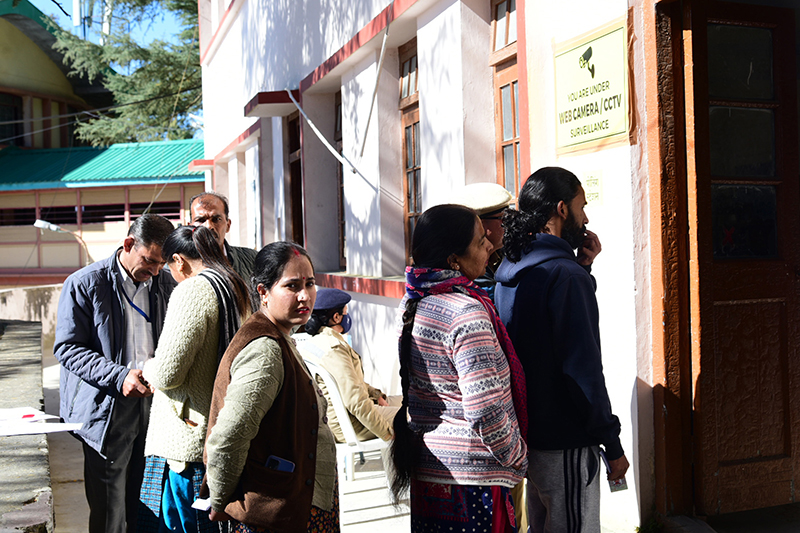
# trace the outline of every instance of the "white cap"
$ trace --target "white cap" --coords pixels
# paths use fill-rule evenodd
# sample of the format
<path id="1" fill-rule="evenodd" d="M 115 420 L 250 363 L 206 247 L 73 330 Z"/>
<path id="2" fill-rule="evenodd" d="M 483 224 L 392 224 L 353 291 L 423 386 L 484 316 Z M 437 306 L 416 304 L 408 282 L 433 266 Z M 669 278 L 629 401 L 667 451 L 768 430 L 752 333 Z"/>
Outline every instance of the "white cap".
<path id="1" fill-rule="evenodd" d="M 480 216 L 481 216 L 501 211 L 509 206 L 514 200 L 514 196 L 506 189 L 502 186 L 496 183 L 487 183 L 476 183 L 468 185 L 457 191 L 453 203 L 466 206 L 472 208 Z"/>

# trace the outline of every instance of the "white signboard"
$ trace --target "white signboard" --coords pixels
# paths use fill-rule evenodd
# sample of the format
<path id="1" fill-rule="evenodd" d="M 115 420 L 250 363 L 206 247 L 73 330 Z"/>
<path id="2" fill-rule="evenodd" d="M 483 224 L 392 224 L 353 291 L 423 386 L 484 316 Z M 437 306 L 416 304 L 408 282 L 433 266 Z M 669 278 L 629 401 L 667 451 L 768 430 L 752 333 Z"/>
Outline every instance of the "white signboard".
<path id="1" fill-rule="evenodd" d="M 557 149 L 558 154 L 587 149 L 598 149 L 628 141 L 629 118 L 628 63 L 626 42 L 627 32 L 624 20 L 620 20 L 592 32 L 556 46 L 555 56 L 556 110 Z"/>

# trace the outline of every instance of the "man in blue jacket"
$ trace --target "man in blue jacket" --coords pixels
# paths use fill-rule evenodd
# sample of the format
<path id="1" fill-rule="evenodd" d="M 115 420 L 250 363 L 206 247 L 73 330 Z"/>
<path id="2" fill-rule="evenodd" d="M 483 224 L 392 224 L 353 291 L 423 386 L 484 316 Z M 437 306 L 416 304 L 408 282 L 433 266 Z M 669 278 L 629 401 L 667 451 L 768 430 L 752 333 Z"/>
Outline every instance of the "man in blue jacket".
<path id="1" fill-rule="evenodd" d="M 60 378 L 60 416 L 66 422 L 84 424 L 74 435 L 83 442 L 85 487 L 90 510 L 89 532 L 94 533 L 133 532 L 144 468 L 144 448 L 152 390 L 142 377 L 143 363 L 153 355 L 161 331 L 169 297 L 176 283 L 169 273 L 160 273 L 164 265 L 160 247 L 173 229 L 172 223 L 158 215 L 146 214 L 136 219 L 119 249 L 110 257 L 83 268 L 69 276 L 64 284 L 58 306 L 54 354 L 62 366 Z"/>
<path id="2" fill-rule="evenodd" d="M 612 412 L 603 374 L 599 332 L 599 316 L 591 265 L 602 248 L 596 234 L 586 230 L 585 195 L 577 177 L 566 169 L 547 166 L 529 177 L 519 195 L 519 211 L 509 211 L 505 218 L 504 248 L 506 257 L 498 269 L 495 299 L 499 314 L 506 327 L 526 372 L 529 422 L 528 518 L 531 532 L 599 532 L 600 461 L 599 452 L 602 444 L 609 463 L 608 480 L 622 479 L 629 465 L 619 439 L 620 421 Z"/>

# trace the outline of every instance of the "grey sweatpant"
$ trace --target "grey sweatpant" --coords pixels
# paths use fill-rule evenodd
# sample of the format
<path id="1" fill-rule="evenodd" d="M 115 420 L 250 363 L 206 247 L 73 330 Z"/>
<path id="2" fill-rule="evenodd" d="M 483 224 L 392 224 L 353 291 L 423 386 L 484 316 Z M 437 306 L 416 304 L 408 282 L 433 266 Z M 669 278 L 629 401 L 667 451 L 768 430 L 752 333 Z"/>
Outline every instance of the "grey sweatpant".
<path id="1" fill-rule="evenodd" d="M 529 458 L 527 499 L 529 528 L 529 533 L 600 533 L 599 509 L 600 489 L 600 469 L 599 446 L 583 448 L 551 451 L 529 449 Z"/>

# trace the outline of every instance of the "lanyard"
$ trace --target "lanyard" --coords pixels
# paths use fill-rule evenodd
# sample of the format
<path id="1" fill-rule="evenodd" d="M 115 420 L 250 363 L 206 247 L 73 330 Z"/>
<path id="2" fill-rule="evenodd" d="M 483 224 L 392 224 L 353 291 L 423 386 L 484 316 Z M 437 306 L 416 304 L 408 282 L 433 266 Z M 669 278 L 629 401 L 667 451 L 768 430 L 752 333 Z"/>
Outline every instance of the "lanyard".
<path id="1" fill-rule="evenodd" d="M 151 320 L 147 314 L 139 307 L 135 305 L 127 294 L 125 288 L 121 287 L 123 295 L 124 295 L 127 301 L 131 306 L 134 309 L 149 323 L 151 323 Z"/>

